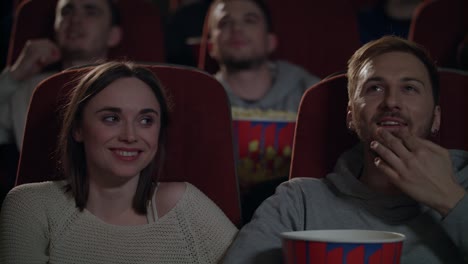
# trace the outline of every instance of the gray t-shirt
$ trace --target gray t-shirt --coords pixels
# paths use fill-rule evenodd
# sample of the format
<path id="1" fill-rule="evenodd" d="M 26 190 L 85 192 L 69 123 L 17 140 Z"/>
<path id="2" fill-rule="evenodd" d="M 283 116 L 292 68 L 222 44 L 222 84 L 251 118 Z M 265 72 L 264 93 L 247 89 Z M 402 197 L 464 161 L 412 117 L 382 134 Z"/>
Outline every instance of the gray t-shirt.
<path id="1" fill-rule="evenodd" d="M 271 62 L 271 66 L 274 76 L 273 85 L 264 97 L 256 101 L 246 101 L 240 98 L 233 93 L 226 82 L 222 78 L 220 73 L 215 74 L 215 78 L 223 84 L 228 95 L 232 107 L 236 107 L 248 109 L 273 110 L 295 112 L 297 112 L 300 101 L 304 92 L 311 86 L 320 81 L 318 77 L 311 74 L 304 69 L 300 67 L 284 61 L 280 61 Z"/>
<path id="2" fill-rule="evenodd" d="M 269 62 L 269 66 L 273 76 L 273 85 L 261 99 L 254 101 L 244 100 L 233 93 L 230 87 L 223 79 L 220 73 L 215 76 L 223 85 L 229 98 L 232 107 L 233 135 L 237 153 L 237 171 L 243 196 L 249 193 L 251 188 L 262 182 L 276 181 L 286 178 L 289 172 L 292 144 L 297 113 L 302 96 L 307 89 L 319 81 L 318 77 L 312 75 L 302 68 L 284 61 Z M 256 192 L 259 196 L 253 199 L 262 201 L 273 192 L 276 185 L 263 190 L 267 195 Z M 251 206 L 255 208 L 256 204 Z"/>

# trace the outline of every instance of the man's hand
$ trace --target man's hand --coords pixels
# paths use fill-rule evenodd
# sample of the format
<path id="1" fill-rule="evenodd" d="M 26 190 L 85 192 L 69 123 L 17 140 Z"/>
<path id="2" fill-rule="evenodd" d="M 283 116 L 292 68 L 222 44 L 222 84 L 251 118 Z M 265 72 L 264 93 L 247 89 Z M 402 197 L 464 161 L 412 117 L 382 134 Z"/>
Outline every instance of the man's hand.
<path id="1" fill-rule="evenodd" d="M 10 70 L 13 79 L 20 81 L 28 78 L 32 76 L 41 72 L 43 68 L 47 66 L 60 60 L 61 57 L 60 50 L 55 43 L 48 39 L 37 39 L 35 40 L 29 40 L 25 45 L 18 58 Z"/>
<path id="2" fill-rule="evenodd" d="M 371 142 L 371 148 L 375 151 L 378 156 L 374 161 L 376 167 L 382 171 L 394 185 L 414 199 L 438 211 L 442 216 L 446 216 L 449 212 L 460 200 L 465 195 L 466 191 L 456 182 L 449 154 L 447 150 L 427 140 L 412 135 L 407 131 L 400 131 L 394 135 L 384 129 L 378 129 L 377 134 L 376 141 Z"/>

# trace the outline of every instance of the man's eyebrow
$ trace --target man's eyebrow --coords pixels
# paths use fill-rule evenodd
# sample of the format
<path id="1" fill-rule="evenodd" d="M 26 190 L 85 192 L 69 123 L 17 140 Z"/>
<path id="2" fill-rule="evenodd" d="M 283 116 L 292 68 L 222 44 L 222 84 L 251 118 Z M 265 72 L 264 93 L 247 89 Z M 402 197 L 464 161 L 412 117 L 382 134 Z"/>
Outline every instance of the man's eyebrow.
<path id="1" fill-rule="evenodd" d="M 400 81 L 407 82 L 412 81 L 417 82 L 424 86 L 425 85 L 424 82 L 416 78 L 410 77 L 404 77 L 400 79 Z M 372 77 L 366 80 L 365 83 L 367 83 L 373 81 L 382 81 L 386 80 L 382 77 L 376 76 L 374 77 Z"/>
<path id="2" fill-rule="evenodd" d="M 60 10 L 67 9 L 73 9 L 75 6 L 73 3 L 69 2 L 64 5 L 60 7 Z"/>
<path id="3" fill-rule="evenodd" d="M 370 78 L 369 78 L 363 83 L 366 83 L 374 81 L 384 81 L 384 78 L 383 77 L 375 76 Z"/>
<path id="4" fill-rule="evenodd" d="M 94 3 L 87 3 L 85 4 L 84 5 L 84 9 L 87 10 L 102 10 L 102 8 Z"/>
<path id="5" fill-rule="evenodd" d="M 422 81 L 416 78 L 410 77 L 405 77 L 401 79 L 403 80 L 401 81 L 410 82 L 408 81 L 413 81 L 419 83 L 423 86 L 425 86 L 425 83 Z"/>
<path id="6" fill-rule="evenodd" d="M 261 18 L 261 15 L 255 12 L 249 12 L 245 14 L 245 17 L 254 18 Z"/>

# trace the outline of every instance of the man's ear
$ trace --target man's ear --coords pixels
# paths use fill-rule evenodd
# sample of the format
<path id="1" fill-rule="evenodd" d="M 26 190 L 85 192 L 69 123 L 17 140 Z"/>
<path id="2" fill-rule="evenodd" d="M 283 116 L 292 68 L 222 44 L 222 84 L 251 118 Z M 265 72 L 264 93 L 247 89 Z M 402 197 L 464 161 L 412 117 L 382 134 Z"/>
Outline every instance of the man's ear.
<path id="1" fill-rule="evenodd" d="M 107 42 L 108 47 L 112 48 L 113 47 L 117 46 L 121 41 L 123 32 L 120 26 L 112 26 L 110 31 L 109 34 Z"/>
<path id="2" fill-rule="evenodd" d="M 346 124 L 349 130 L 354 131 L 355 131 L 354 122 L 353 124 L 352 108 L 350 104 L 349 103 L 347 107 Z"/>
<path id="3" fill-rule="evenodd" d="M 441 109 L 439 105 L 436 105 L 434 109 L 434 118 L 432 123 L 431 132 L 437 134 L 437 133 L 440 129 L 441 119 Z"/>
<path id="4" fill-rule="evenodd" d="M 276 49 L 278 44 L 278 38 L 275 34 L 271 33 L 268 33 L 267 38 L 267 49 L 269 54 L 273 53 Z"/>
<path id="5" fill-rule="evenodd" d="M 208 37 L 207 41 L 206 52 L 211 58 L 216 59 L 217 53 L 213 47 L 213 43 L 211 37 Z"/>

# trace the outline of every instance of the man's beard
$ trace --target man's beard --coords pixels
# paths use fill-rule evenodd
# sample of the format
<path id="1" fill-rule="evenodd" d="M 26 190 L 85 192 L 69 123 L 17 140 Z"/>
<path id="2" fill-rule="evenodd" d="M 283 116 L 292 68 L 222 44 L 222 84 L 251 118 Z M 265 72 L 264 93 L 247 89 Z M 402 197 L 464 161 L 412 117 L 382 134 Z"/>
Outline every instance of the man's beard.
<path id="1" fill-rule="evenodd" d="M 237 58 L 229 57 L 230 56 L 226 57 L 221 60 L 221 64 L 225 66 L 228 72 L 236 72 L 254 69 L 258 68 L 264 63 L 267 61 L 267 56 L 259 56 L 251 58 L 235 59 Z"/>
<path id="2" fill-rule="evenodd" d="M 375 140 L 373 137 L 374 135 L 370 134 L 371 130 L 362 128 L 363 124 L 361 124 L 360 120 L 352 120 L 355 125 L 355 131 L 360 141 L 370 144 L 370 141 Z M 432 133 L 432 125 L 435 118 L 434 112 L 431 117 L 426 124 L 424 124 L 422 128 L 418 131 L 414 131 L 413 133 L 418 133 L 414 135 L 424 139 L 431 139 Z M 398 113 L 392 113 L 386 112 L 388 113 L 382 113 L 372 118 L 372 122 L 375 122 L 385 116 L 401 118 L 406 123 L 408 127 L 412 127 L 412 120 L 405 116 Z"/>
<path id="3" fill-rule="evenodd" d="M 88 58 L 89 56 L 85 51 L 76 49 L 75 50 L 69 49 L 65 49 L 63 52 L 64 57 L 71 60 L 81 60 L 84 58 Z"/>

